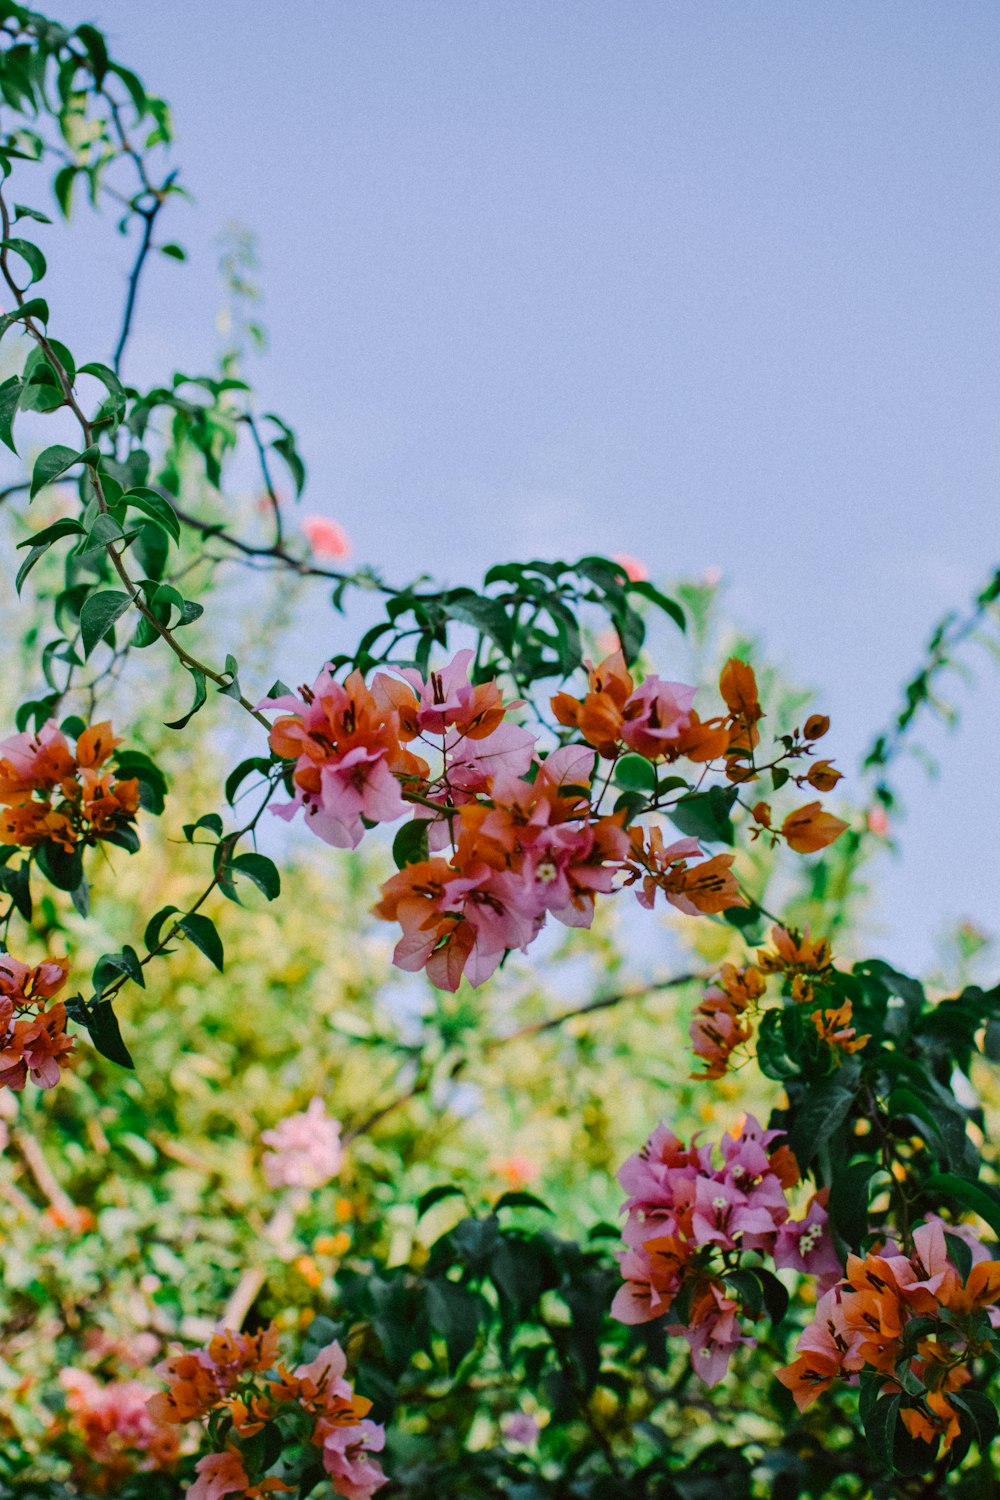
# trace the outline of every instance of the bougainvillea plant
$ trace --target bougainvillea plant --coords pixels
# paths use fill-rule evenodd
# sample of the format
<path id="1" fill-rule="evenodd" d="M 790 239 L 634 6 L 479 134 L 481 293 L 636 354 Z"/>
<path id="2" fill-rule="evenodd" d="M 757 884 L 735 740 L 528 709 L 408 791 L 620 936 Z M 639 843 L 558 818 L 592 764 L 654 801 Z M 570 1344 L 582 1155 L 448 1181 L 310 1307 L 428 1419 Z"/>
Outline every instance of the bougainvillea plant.
<path id="1" fill-rule="evenodd" d="M 437 1346 L 453 1374 L 491 1345 L 549 1371 L 551 1401 L 577 1404 L 621 1494 L 694 1496 L 728 1475 L 758 1484 L 735 1449 L 701 1454 L 682 1474 L 668 1447 L 632 1468 L 592 1415 L 610 1337 L 620 1369 L 653 1368 L 686 1343 L 692 1375 L 711 1388 L 738 1357 L 778 1382 L 801 1413 L 842 1393 L 858 1410 L 868 1446 L 851 1464 L 881 1494 L 917 1475 L 933 1494 L 985 1458 L 998 1424 L 988 1385 L 1000 1342 L 1000 1202 L 975 1108 L 954 1090 L 1000 1015 L 1000 988 L 931 1000 L 920 984 L 879 961 L 844 963 L 829 932 L 800 930 L 763 908 L 738 851 L 782 848 L 807 861 L 857 831 L 825 804 L 842 777 L 825 753 L 826 715 L 775 723 L 750 661 L 731 656 L 710 696 L 671 678 L 669 632 L 685 630 L 685 612 L 622 558 L 499 563 L 478 587 L 392 586 L 373 570 L 340 568 L 347 544 L 332 521 L 291 530 L 276 471 L 301 494 L 306 474 L 290 424 L 260 412 L 233 361 L 220 375 L 174 375 L 147 390 L 128 383 L 124 365 L 150 256 L 185 257 L 160 226 L 180 185 L 169 159 L 170 113 L 88 24 L 71 29 L 9 2 L 0 6 L 0 273 L 7 375 L 0 386 L 0 441 L 29 468 L 3 495 L 25 530 L 15 582 L 40 609 L 36 683 L 0 742 L 0 1089 L 55 1089 L 81 1044 L 142 1071 L 142 1035 L 129 1025 L 128 990 L 188 941 L 222 974 L 225 938 L 204 907 L 216 893 L 239 905 L 246 883 L 278 900 L 280 870 L 255 844 L 264 814 L 299 824 L 332 849 L 353 849 L 388 824 L 396 870 L 371 897 L 375 914 L 394 930 L 394 963 L 444 991 L 480 986 L 551 924 L 584 929 L 612 896 L 745 932 L 746 956 L 710 975 L 690 1021 L 691 1069 L 706 1089 L 744 1067 L 757 1068 L 784 1091 L 766 1126 L 736 1110 L 720 1141 L 677 1137 L 669 1101 L 622 1169 L 624 1245 L 612 1261 L 600 1233 L 583 1246 L 501 1227 L 497 1213 L 464 1219 L 435 1245 L 422 1278 L 378 1268 L 345 1284 L 339 1322 L 318 1316 L 305 1362 L 283 1363 L 274 1329 L 220 1328 L 204 1346 L 173 1353 L 152 1401 L 134 1381 L 102 1386 L 83 1372 L 66 1380 L 64 1429 L 85 1441 L 71 1478 L 80 1493 L 116 1493 L 132 1479 L 200 1500 L 228 1495 L 424 1493 L 383 1470 L 378 1457 L 406 1371 L 432 1365 Z M 316 660 L 311 684 L 252 683 L 209 625 L 218 575 L 245 564 L 317 582 L 342 616 L 358 592 L 379 598 L 381 614 L 349 651 Z M 69 927 L 39 910 L 62 900 L 84 925 L 99 918 L 108 847 L 136 852 L 167 807 L 181 814 L 186 842 L 208 849 L 203 892 L 185 908 L 151 909 L 144 931 L 81 973 Z M 45 296 L 48 188 L 58 214 L 111 204 L 135 250 L 122 319 L 103 350 L 70 351 Z M 226 778 L 224 807 L 198 812 L 104 705 L 120 683 L 184 678 L 191 705 L 167 725 L 176 736 L 196 736 L 210 693 L 225 697 L 249 751 Z M 273 1177 L 293 1191 L 308 1187 L 319 1155 L 335 1172 L 342 1146 L 318 1107 L 302 1127 L 275 1132 Z M 256 464 L 264 507 L 249 534 L 224 520 L 230 474 Z M 501 1494 L 599 1494 L 585 1475 L 542 1475 L 534 1489 L 515 1464 Z M 951 641 L 941 635 L 893 733 L 906 732 Z M 774 1494 L 827 1493 L 813 1470 L 772 1472 Z M 873 748 L 877 809 L 890 804 L 891 735 Z M 792 1293 L 803 1330 L 788 1360 L 774 1352 Z M 516 1452 L 534 1443 L 538 1424 L 522 1412 L 508 1429 Z M 997 599 L 996 579 L 976 601 L 977 618 Z M 554 1295 L 573 1316 L 552 1321 Z"/>

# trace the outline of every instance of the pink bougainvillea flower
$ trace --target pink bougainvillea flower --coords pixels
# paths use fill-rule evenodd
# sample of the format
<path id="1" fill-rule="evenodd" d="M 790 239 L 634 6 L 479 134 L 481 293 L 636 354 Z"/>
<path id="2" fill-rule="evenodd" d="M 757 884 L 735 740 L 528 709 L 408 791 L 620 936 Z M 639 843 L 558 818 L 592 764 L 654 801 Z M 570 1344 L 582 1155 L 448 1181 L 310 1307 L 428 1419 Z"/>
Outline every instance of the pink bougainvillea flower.
<path id="1" fill-rule="evenodd" d="M 631 694 L 624 705 L 621 738 L 629 748 L 651 760 L 655 760 L 664 755 L 679 741 L 692 722 L 691 712 L 696 692 L 695 688 L 684 684 L 664 681 L 656 676 L 649 676 Z"/>
<path id="2" fill-rule="evenodd" d="M 837 1256 L 828 1228 L 828 1215 L 824 1204 L 828 1195 L 825 1191 L 812 1196 L 805 1218 L 798 1220 L 788 1220 L 779 1228 L 773 1254 L 776 1267 L 787 1268 L 818 1277 L 822 1292 L 843 1276 L 843 1268 Z"/>
<path id="3" fill-rule="evenodd" d="M 338 522 L 320 515 L 309 515 L 302 518 L 301 531 L 306 538 L 314 555 L 320 559 L 343 560 L 349 557 L 351 552 L 351 543 L 345 530 Z"/>
<path id="4" fill-rule="evenodd" d="M 194 1468 L 198 1478 L 186 1492 L 186 1500 L 221 1500 L 228 1495 L 245 1495 L 251 1483 L 238 1454 L 228 1449 L 221 1453 L 210 1454 L 200 1459 Z"/>
<path id="5" fill-rule="evenodd" d="M 347 1500 L 369 1500 L 388 1480 L 380 1465 L 369 1456 L 384 1447 L 384 1428 L 367 1419 L 349 1426 L 328 1424 L 321 1420 L 317 1427 L 315 1441 L 321 1443 L 323 1464 L 337 1494 Z"/>
<path id="6" fill-rule="evenodd" d="M 340 1138 L 340 1121 L 327 1116 L 323 1100 L 313 1097 L 306 1111 L 293 1114 L 282 1119 L 274 1128 L 262 1132 L 261 1140 L 271 1149 L 264 1154 L 262 1165 L 266 1179 L 271 1187 L 316 1189 L 326 1184 L 339 1172 L 343 1156 Z"/>

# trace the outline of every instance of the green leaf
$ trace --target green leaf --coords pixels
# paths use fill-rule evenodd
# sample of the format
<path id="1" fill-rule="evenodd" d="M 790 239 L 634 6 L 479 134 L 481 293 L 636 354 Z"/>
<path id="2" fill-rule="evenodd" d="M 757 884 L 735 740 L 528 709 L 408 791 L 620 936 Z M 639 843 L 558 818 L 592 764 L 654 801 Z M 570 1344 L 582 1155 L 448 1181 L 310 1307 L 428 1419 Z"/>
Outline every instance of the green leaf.
<path id="1" fill-rule="evenodd" d="M 280 875 L 275 863 L 269 858 L 256 852 L 249 852 L 233 859 L 229 865 L 229 869 L 246 877 L 264 894 L 268 901 L 274 901 L 280 894 Z"/>
<path id="2" fill-rule="evenodd" d="M 94 968 L 92 982 L 96 994 L 101 994 L 119 975 L 124 975 L 141 988 L 145 988 L 145 978 L 141 964 L 135 949 L 126 944 L 121 952 L 105 954 L 101 956 Z"/>
<path id="3" fill-rule="evenodd" d="M 875 1403 L 865 1424 L 865 1434 L 870 1447 L 877 1461 L 886 1472 L 891 1472 L 894 1439 L 901 1397 L 897 1395 L 880 1397 Z"/>
<path id="4" fill-rule="evenodd" d="M 833 1180 L 830 1192 L 829 1212 L 832 1223 L 850 1247 L 857 1250 L 868 1231 L 868 1207 L 871 1177 L 884 1170 L 877 1161 L 868 1160 L 855 1163 L 837 1172 Z"/>
<path id="5" fill-rule="evenodd" d="M 281 455 L 291 474 L 295 485 L 297 498 L 301 495 L 305 485 L 306 477 L 305 467 L 297 448 L 295 434 L 282 419 L 273 413 L 268 413 L 266 418 L 272 421 L 281 429 L 282 435 L 273 441 L 270 446 Z"/>
<path id="6" fill-rule="evenodd" d="M 128 594 L 118 591 L 109 590 L 89 594 L 80 612 L 80 628 L 85 658 L 89 657 L 98 643 L 103 639 L 116 622 L 131 606 L 132 600 Z"/>
<path id="7" fill-rule="evenodd" d="M 165 723 L 165 727 L 179 730 L 184 728 L 190 720 L 199 710 L 207 700 L 207 687 L 205 673 L 197 669 L 188 669 L 194 681 L 195 693 L 194 703 L 189 711 L 178 720 Z"/>
<path id="8" fill-rule="evenodd" d="M 453 1370 L 475 1345 L 480 1321 L 489 1312 L 482 1296 L 444 1278 L 430 1281 L 427 1286 L 427 1302 L 428 1316 L 432 1326 L 444 1336 L 450 1365 Z"/>
<path id="9" fill-rule="evenodd" d="M 118 753 L 116 759 L 116 775 L 119 780 L 136 779 L 139 783 L 140 802 L 143 808 L 155 815 L 163 813 L 168 786 L 165 775 L 150 757 L 137 750 L 127 749 Z"/>
<path id="10" fill-rule="evenodd" d="M 98 450 L 94 447 L 78 452 L 63 445 L 52 445 L 40 454 L 34 465 L 30 489 L 29 499 L 33 499 L 39 490 L 79 463 L 94 463 L 99 457 Z"/>
<path id="11" fill-rule="evenodd" d="M 670 616 L 682 631 L 686 631 L 687 620 L 684 610 L 677 602 L 662 593 L 646 580 L 641 580 L 627 583 L 626 587 L 629 592 L 636 593 L 652 602 L 665 613 Z"/>
<path id="12" fill-rule="evenodd" d="M 204 915 L 194 913 L 183 916 L 178 923 L 179 929 L 209 960 L 220 972 L 224 970 L 224 953 L 223 946 L 214 922 Z"/>
<path id="13" fill-rule="evenodd" d="M 29 283 L 40 281 L 46 273 L 46 260 L 41 250 L 31 242 L 19 237 L 13 237 L 0 241 L 0 249 L 16 253 L 25 263 L 31 273 Z"/>
<path id="14" fill-rule="evenodd" d="M 118 428 L 125 417 L 127 408 L 127 400 L 124 388 L 116 373 L 109 367 L 99 362 L 92 362 L 80 367 L 79 373 L 88 374 L 99 380 L 105 387 L 108 393 L 92 420 L 91 425 L 95 427 L 109 427 L 113 431 Z"/>
<path id="15" fill-rule="evenodd" d="M 924 1192 L 950 1200 L 973 1211 L 988 1223 L 996 1235 L 1000 1238 L 1000 1198 L 983 1185 L 960 1177 L 953 1173 L 935 1173 L 926 1179 L 923 1185 Z"/>
<path id="16" fill-rule="evenodd" d="M 187 260 L 187 254 L 183 247 L 176 243 L 172 242 L 168 242 L 158 246 L 160 253 L 168 257 L 182 262 Z"/>
<path id="17" fill-rule="evenodd" d="M 504 1208 L 527 1208 L 539 1210 L 551 1215 L 555 1212 L 549 1205 L 535 1195 L 522 1190 L 505 1192 L 498 1198 L 493 1206 L 493 1212 L 497 1213 Z"/>
<path id="18" fill-rule="evenodd" d="M 69 221 L 72 205 L 72 194 L 78 168 L 72 165 L 68 165 L 61 168 L 55 175 L 53 182 L 53 192 L 60 209 L 65 219 Z"/>
<path id="19" fill-rule="evenodd" d="M 643 756 L 636 754 L 626 754 L 616 764 L 614 770 L 614 780 L 617 786 L 627 791 L 646 793 L 652 793 L 656 790 L 657 776 L 655 767 Z"/>
<path id="20" fill-rule="evenodd" d="M 668 816 L 682 834 L 708 842 L 722 842 L 732 845 L 734 841 L 734 833 L 730 816 L 731 810 L 739 794 L 738 786 L 724 788 L 717 786 L 706 792 L 686 797 L 667 810 Z"/>
<path id="21" fill-rule="evenodd" d="M 261 757 L 250 757 L 239 764 L 228 776 L 225 785 L 225 797 L 230 806 L 234 805 L 236 793 L 244 780 L 253 772 L 266 776 L 270 768 L 269 761 Z"/>
<path id="22" fill-rule="evenodd" d="M 35 862 L 42 875 L 58 889 L 68 892 L 75 891 L 83 878 L 83 864 L 82 853 L 79 847 L 68 853 L 60 844 L 44 843 L 38 847 L 35 856 Z"/>
<path id="23" fill-rule="evenodd" d="M 854 1092 L 835 1081 L 827 1081 L 812 1088 L 795 1113 L 789 1136 L 789 1143 L 801 1167 L 807 1167 L 825 1142 L 839 1127 L 848 1115 L 855 1097 Z"/>
<path id="24" fill-rule="evenodd" d="M 410 864 L 420 863 L 428 859 L 429 820 L 422 818 L 414 818 L 399 829 L 393 841 L 392 852 L 397 868 L 401 869 Z"/>
<path id="25" fill-rule="evenodd" d="M 0 385 L 0 441 L 16 455 L 17 450 L 13 438 L 13 421 L 18 408 L 22 391 L 21 382 L 15 377 Z"/>
<path id="26" fill-rule="evenodd" d="M 787 1289 L 777 1276 L 765 1269 L 758 1268 L 755 1273 L 761 1284 L 765 1309 L 772 1324 L 776 1326 L 782 1322 L 789 1306 L 790 1298 Z"/>
<path id="27" fill-rule="evenodd" d="M 47 301 L 42 297 L 28 299 L 10 312 L 0 317 L 0 339 L 16 322 L 22 322 L 30 318 L 36 318 L 40 321 L 47 324 L 49 319 L 49 309 Z"/>
<path id="28" fill-rule="evenodd" d="M 434 1187 L 425 1192 L 418 1200 L 416 1206 L 417 1217 L 420 1218 L 433 1207 L 449 1197 L 456 1196 L 465 1199 L 465 1192 L 460 1188 L 451 1184 L 442 1184 Z"/>
<path id="29" fill-rule="evenodd" d="M 107 1059 L 125 1068 L 134 1070 L 134 1062 L 123 1039 L 118 1020 L 110 1001 L 98 1001 L 87 1009 L 84 1021 L 93 1044 L 98 1052 Z"/>
<path id="30" fill-rule="evenodd" d="M 756 1321 L 760 1316 L 764 1307 L 763 1289 L 758 1276 L 750 1269 L 739 1269 L 725 1273 L 723 1278 L 726 1284 L 733 1289 L 740 1302 L 747 1317 L 752 1321 Z"/>
<path id="31" fill-rule="evenodd" d="M 138 487 L 126 491 L 122 497 L 122 503 L 143 513 L 169 533 L 176 543 L 181 541 L 181 524 L 176 512 L 168 500 L 154 490 L 144 487 Z"/>
<path id="32" fill-rule="evenodd" d="M 14 216 L 15 222 L 25 218 L 47 225 L 51 225 L 53 221 L 45 214 L 31 207 L 18 203 L 14 203 Z"/>
<path id="33" fill-rule="evenodd" d="M 151 953 L 160 948 L 161 933 L 164 926 L 167 922 L 179 909 L 173 905 L 168 905 L 157 911 L 147 924 L 144 935 L 144 942 L 147 950 Z"/>

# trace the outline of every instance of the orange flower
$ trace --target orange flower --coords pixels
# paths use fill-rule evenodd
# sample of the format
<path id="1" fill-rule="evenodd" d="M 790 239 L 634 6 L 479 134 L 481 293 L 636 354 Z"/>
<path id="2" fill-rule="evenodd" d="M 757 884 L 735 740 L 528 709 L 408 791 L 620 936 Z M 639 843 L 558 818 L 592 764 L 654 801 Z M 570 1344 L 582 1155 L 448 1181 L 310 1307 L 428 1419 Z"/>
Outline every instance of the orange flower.
<path id="1" fill-rule="evenodd" d="M 852 1002 L 848 1000 L 838 1008 L 817 1010 L 812 1013 L 810 1018 L 815 1026 L 820 1040 L 847 1053 L 853 1053 L 862 1049 L 870 1039 L 870 1033 L 857 1037 L 856 1030 L 850 1024 L 853 1012 Z M 801 981 L 798 975 L 793 984 Z"/>
<path id="2" fill-rule="evenodd" d="M 777 1378 L 792 1394 L 799 1411 L 803 1412 L 822 1394 L 831 1387 L 840 1374 L 840 1364 L 834 1356 L 808 1349 L 793 1362 L 777 1371 Z"/>
<path id="3" fill-rule="evenodd" d="M 754 671 L 748 664 L 733 656 L 726 662 L 720 675 L 719 684 L 720 692 L 733 717 L 741 719 L 748 725 L 756 723 L 763 717 Z"/>
<path id="4" fill-rule="evenodd" d="M 797 929 L 775 925 L 771 931 L 774 950 L 758 950 L 757 961 L 763 973 L 794 973 L 821 974 L 832 965 L 832 954 L 827 939 L 810 939 L 808 927 L 800 933 Z"/>
<path id="5" fill-rule="evenodd" d="M 563 692 L 554 695 L 550 702 L 557 721 L 565 726 L 576 728 L 585 740 L 605 758 L 613 758 L 617 753 L 624 718 L 623 711 L 625 703 L 633 691 L 634 681 L 627 669 L 622 651 L 618 650 L 606 658 L 597 667 L 589 666 L 589 690 L 583 701 Z"/>
<path id="6" fill-rule="evenodd" d="M 84 730 L 78 737 L 75 758 L 78 766 L 96 770 L 105 762 L 122 740 L 114 736 L 111 721 L 103 721 Z"/>
<path id="7" fill-rule="evenodd" d="M 800 853 L 813 853 L 831 844 L 849 827 L 847 823 L 824 810 L 819 802 L 815 801 L 788 815 L 783 822 L 781 831 L 792 849 Z"/>
<path id="8" fill-rule="evenodd" d="M 920 1407 L 903 1407 L 900 1412 L 901 1419 L 910 1436 L 933 1444 L 943 1437 L 943 1451 L 948 1451 L 960 1433 L 960 1425 L 958 1415 L 946 1396 L 939 1392 L 926 1392 Z"/>
<path id="9" fill-rule="evenodd" d="M 822 792 L 831 791 L 842 778 L 842 773 L 836 770 L 829 760 L 821 760 L 814 763 L 805 778 L 809 785 Z"/>
<path id="10" fill-rule="evenodd" d="M 808 740 L 813 741 L 822 737 L 826 734 L 830 726 L 830 720 L 828 716 L 819 714 L 813 714 L 806 721 L 803 731 L 804 737 Z"/>

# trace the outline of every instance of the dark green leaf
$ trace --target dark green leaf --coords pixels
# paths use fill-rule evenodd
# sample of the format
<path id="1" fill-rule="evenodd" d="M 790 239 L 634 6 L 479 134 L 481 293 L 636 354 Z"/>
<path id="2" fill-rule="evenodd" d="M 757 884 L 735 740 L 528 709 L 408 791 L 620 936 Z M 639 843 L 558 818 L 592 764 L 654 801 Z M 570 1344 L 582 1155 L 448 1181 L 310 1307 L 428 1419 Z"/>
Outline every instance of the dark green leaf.
<path id="1" fill-rule="evenodd" d="M 247 877 L 271 902 L 280 895 L 280 875 L 273 861 L 266 856 L 253 852 L 249 852 L 233 859 L 229 865 L 230 870 Z"/>
<path id="2" fill-rule="evenodd" d="M 973 1211 L 988 1223 L 995 1234 L 1000 1238 L 1000 1197 L 983 1185 L 960 1177 L 953 1173 L 935 1173 L 925 1180 L 923 1187 L 925 1193 L 942 1198 L 953 1206 L 957 1204 Z"/>
<path id="3" fill-rule="evenodd" d="M 84 1023 L 88 1029 L 91 1040 L 99 1053 L 109 1060 L 128 1069 L 134 1069 L 134 1062 L 124 1042 L 117 1017 L 110 1001 L 99 1001 L 88 1008 Z"/>
<path id="4" fill-rule="evenodd" d="M 402 869 L 407 865 L 423 862 L 428 858 L 428 846 L 429 820 L 424 818 L 414 818 L 399 829 L 393 841 L 392 852 L 397 868 Z"/>
<path id="5" fill-rule="evenodd" d="M 418 1219 L 438 1203 L 452 1196 L 466 1197 L 463 1190 L 455 1185 L 441 1184 L 430 1189 L 418 1199 L 416 1207 Z"/>
<path id="6" fill-rule="evenodd" d="M 118 591 L 109 590 L 90 594 L 85 601 L 80 613 L 80 627 L 84 656 L 89 657 L 98 643 L 103 639 L 118 619 L 130 608 L 132 601 L 128 594 Z"/>
<path id="7" fill-rule="evenodd" d="M 122 503 L 129 507 L 139 510 L 164 529 L 178 544 L 181 536 L 181 523 L 174 508 L 167 499 L 154 490 L 144 487 L 136 487 L 125 492 L 122 497 Z"/>
<path id="8" fill-rule="evenodd" d="M 27 264 L 30 274 L 30 282 L 40 281 L 46 273 L 46 260 L 41 250 L 31 242 L 19 237 L 13 237 L 0 241 L 0 249 L 15 253 Z"/>
<path id="9" fill-rule="evenodd" d="M 723 842 L 731 845 L 735 839 L 730 814 L 739 793 L 738 786 L 724 788 L 716 786 L 705 792 L 686 797 L 667 810 L 668 815 L 680 832 L 707 842 Z"/>
<path id="10" fill-rule="evenodd" d="M 166 727 L 178 730 L 183 729 L 204 704 L 207 700 L 207 689 L 205 673 L 197 669 L 189 669 L 194 682 L 195 692 L 194 702 L 190 710 L 178 720 L 165 723 Z"/>
<path id="11" fill-rule="evenodd" d="M 22 388 L 21 382 L 15 377 L 3 383 L 0 387 L 0 441 L 16 455 L 16 448 L 13 437 L 13 421 L 19 405 Z"/>
<path id="12" fill-rule="evenodd" d="M 98 450 L 92 447 L 80 452 L 62 445 L 54 445 L 42 451 L 34 465 L 29 498 L 33 499 L 39 490 L 79 463 L 94 463 L 98 457 Z"/>
<path id="13" fill-rule="evenodd" d="M 870 1447 L 877 1461 L 885 1471 L 891 1473 L 894 1439 L 901 1397 L 897 1395 L 880 1397 L 875 1403 L 865 1425 L 865 1433 Z"/>
<path id="14" fill-rule="evenodd" d="M 494 1213 L 498 1213 L 503 1208 L 527 1208 L 540 1210 L 548 1214 L 553 1214 L 554 1210 L 542 1200 L 533 1194 L 522 1190 L 505 1192 L 498 1198 L 493 1206 Z"/>
<path id="15" fill-rule="evenodd" d="M 224 967 L 224 955 L 223 946 L 214 922 L 210 918 L 198 913 L 184 915 L 178 922 L 179 929 L 209 960 L 221 972 Z"/>

